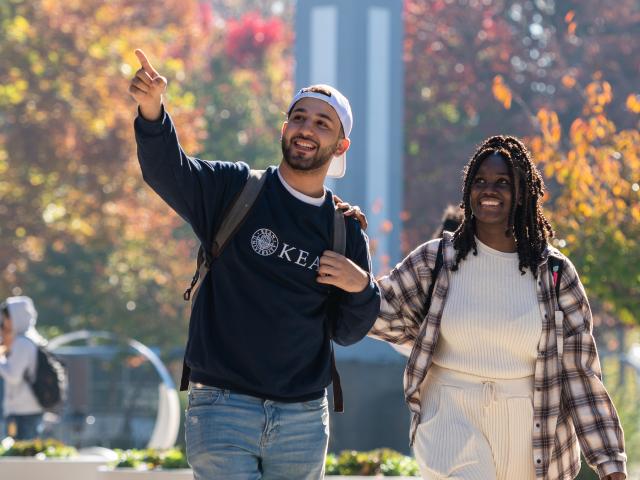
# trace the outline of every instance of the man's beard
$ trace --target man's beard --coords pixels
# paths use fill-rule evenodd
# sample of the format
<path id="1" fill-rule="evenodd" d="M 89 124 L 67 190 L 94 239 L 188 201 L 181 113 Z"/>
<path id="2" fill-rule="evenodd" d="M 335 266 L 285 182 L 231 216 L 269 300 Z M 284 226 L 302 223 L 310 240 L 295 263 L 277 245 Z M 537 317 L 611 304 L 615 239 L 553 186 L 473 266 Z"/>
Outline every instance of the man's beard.
<path id="1" fill-rule="evenodd" d="M 285 163 L 293 169 L 300 171 L 311 171 L 319 169 L 332 160 L 333 157 L 338 145 L 339 139 L 335 144 L 335 145 L 323 148 L 318 148 L 314 156 L 300 156 L 292 153 L 294 137 L 291 139 L 287 145 L 285 138 L 283 137 L 281 141 L 282 152 Z"/>

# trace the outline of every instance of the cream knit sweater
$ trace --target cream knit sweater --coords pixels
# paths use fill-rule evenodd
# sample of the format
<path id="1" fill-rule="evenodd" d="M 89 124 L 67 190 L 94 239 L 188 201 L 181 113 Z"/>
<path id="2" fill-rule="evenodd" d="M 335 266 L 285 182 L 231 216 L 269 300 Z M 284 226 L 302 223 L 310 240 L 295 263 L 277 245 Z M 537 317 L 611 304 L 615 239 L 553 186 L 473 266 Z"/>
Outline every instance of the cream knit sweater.
<path id="1" fill-rule="evenodd" d="M 537 299 L 535 279 L 529 270 L 522 276 L 519 270 L 517 253 L 506 253 L 495 250 L 483 244 L 476 238 L 478 249 L 477 257 L 471 251 L 460 265 L 459 271 L 451 272 L 451 282 L 442 317 L 440 335 L 433 362 L 442 367 L 488 378 L 511 379 L 533 375 L 542 325 L 541 315 Z"/>

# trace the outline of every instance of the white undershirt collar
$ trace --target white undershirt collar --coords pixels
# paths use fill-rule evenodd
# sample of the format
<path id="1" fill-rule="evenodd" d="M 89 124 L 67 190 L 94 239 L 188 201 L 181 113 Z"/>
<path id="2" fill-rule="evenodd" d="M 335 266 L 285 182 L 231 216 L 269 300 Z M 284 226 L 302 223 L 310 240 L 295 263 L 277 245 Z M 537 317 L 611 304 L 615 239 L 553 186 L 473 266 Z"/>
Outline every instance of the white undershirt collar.
<path id="1" fill-rule="evenodd" d="M 315 206 L 322 206 L 324 202 L 326 194 L 326 190 L 323 186 L 323 195 L 320 197 L 312 197 L 304 194 L 296 190 L 285 181 L 278 167 L 277 169 L 278 177 L 282 184 L 289 193 L 296 198 L 301 201 L 308 204 Z"/>

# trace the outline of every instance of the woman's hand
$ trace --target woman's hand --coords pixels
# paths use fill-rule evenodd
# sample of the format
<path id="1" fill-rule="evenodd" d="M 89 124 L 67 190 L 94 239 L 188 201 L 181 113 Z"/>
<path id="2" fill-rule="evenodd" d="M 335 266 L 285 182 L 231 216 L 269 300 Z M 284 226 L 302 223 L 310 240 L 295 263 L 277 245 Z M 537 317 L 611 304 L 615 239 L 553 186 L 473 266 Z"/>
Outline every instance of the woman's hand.
<path id="1" fill-rule="evenodd" d="M 616 472 L 603 477 L 603 480 L 624 480 L 626 479 L 626 475 L 624 473 L 620 472 Z"/>
<path id="2" fill-rule="evenodd" d="M 366 230 L 368 226 L 366 215 L 362 212 L 359 206 L 352 206 L 348 203 L 341 200 L 338 196 L 334 194 L 333 196 L 334 202 L 337 208 L 343 211 L 345 216 L 354 216 L 361 226 L 362 230 Z"/>

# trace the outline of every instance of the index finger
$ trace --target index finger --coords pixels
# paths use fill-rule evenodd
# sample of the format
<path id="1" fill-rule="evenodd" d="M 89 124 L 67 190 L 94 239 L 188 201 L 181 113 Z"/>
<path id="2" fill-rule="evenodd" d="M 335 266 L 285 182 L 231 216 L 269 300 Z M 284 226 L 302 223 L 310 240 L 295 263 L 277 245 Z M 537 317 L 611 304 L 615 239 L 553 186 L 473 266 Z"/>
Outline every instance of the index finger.
<path id="1" fill-rule="evenodd" d="M 135 53 L 142 67 L 148 75 L 149 74 L 152 78 L 154 78 L 159 75 L 157 71 L 153 68 L 143 51 L 140 49 L 135 49 Z"/>

